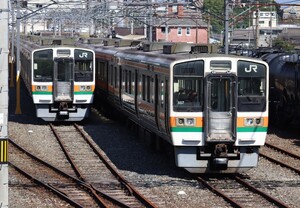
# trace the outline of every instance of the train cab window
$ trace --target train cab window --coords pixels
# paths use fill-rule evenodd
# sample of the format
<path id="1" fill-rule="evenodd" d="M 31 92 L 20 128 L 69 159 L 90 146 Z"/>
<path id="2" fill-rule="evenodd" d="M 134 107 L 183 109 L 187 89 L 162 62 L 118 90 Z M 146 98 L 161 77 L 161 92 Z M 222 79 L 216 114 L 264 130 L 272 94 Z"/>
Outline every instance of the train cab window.
<path id="1" fill-rule="evenodd" d="M 94 69 L 93 64 L 93 58 L 94 56 L 92 52 L 83 50 L 75 49 L 74 51 L 75 69 L 75 81 L 78 82 L 88 82 L 93 81 L 93 73 Z"/>
<path id="2" fill-rule="evenodd" d="M 33 55 L 33 80 L 37 82 L 49 82 L 53 81 L 53 70 L 54 66 L 53 59 L 53 50 L 51 49 L 46 49 L 48 50 L 35 51 Z"/>
<path id="3" fill-rule="evenodd" d="M 265 65 L 257 63 L 243 61 L 239 61 L 238 64 L 238 111 L 253 111 L 251 112 L 257 111 L 261 112 L 266 110 L 266 69 Z"/>
<path id="4" fill-rule="evenodd" d="M 203 83 L 204 69 L 204 65 L 203 61 L 191 61 L 189 62 L 181 63 L 175 65 L 173 71 L 174 75 L 173 80 L 173 110 L 177 112 L 185 112 L 183 111 L 195 112 L 202 111 L 203 105 Z"/>

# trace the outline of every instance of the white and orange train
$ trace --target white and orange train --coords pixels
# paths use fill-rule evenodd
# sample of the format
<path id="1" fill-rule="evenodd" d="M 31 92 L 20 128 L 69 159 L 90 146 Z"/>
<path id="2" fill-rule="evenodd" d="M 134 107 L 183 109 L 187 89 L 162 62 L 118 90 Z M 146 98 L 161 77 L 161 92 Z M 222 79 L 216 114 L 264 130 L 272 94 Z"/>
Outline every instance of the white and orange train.
<path id="1" fill-rule="evenodd" d="M 261 60 L 248 57 L 208 53 L 212 47 L 202 45 L 189 45 L 169 43 L 159 47 L 152 43 L 143 43 L 136 47 L 120 47 L 120 41 L 116 41 L 116 46 L 90 46 L 95 51 L 96 59 L 96 92 L 112 106 L 122 112 L 131 120 L 171 144 L 174 148 L 176 165 L 194 173 L 216 172 L 229 173 L 242 171 L 257 166 L 259 157 L 259 148 L 264 145 L 266 137 L 268 124 L 268 79 L 269 69 L 267 64 Z M 152 47 L 161 50 L 151 51 Z"/>
<path id="2" fill-rule="evenodd" d="M 78 121 L 82 120 L 89 115 L 90 108 L 93 102 L 95 83 L 95 55 L 93 51 L 89 49 L 75 47 L 70 40 L 63 39 L 40 38 L 33 36 L 21 39 L 20 49 L 21 75 L 29 92 L 32 97 L 36 110 L 36 116 L 46 121 Z"/>

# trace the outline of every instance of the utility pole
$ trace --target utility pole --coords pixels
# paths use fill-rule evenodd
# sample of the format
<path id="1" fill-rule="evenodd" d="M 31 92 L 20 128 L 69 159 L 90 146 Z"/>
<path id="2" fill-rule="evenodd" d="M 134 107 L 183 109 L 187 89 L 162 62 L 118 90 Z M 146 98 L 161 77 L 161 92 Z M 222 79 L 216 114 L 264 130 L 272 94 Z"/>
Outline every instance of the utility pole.
<path id="1" fill-rule="evenodd" d="M 20 22 L 21 18 L 20 13 L 20 0 L 17 0 L 16 4 L 17 10 L 17 26 L 16 24 L 17 30 L 16 38 L 17 42 L 17 50 L 16 59 L 17 67 L 16 84 L 16 105 L 15 114 L 22 114 L 21 110 L 20 101 L 20 74 L 21 70 L 20 61 Z"/>
<path id="2" fill-rule="evenodd" d="M 225 16 L 224 25 L 225 29 L 224 34 L 224 42 L 225 50 L 225 54 L 228 54 L 229 52 L 228 40 L 228 36 L 229 28 L 228 30 L 229 24 L 229 5 L 228 0 L 225 0 L 224 2 Z"/>
<path id="3" fill-rule="evenodd" d="M 13 3 L 10 2 L 11 12 L 11 42 L 10 59 L 11 60 L 10 67 L 10 87 L 14 87 L 14 67 L 15 57 L 14 53 L 15 41 L 15 12 L 13 7 Z"/>
<path id="4" fill-rule="evenodd" d="M 9 92 L 8 83 L 8 52 L 9 54 L 8 33 L 9 12 L 8 5 L 8 0 L 2 0 L 0 6 L 0 50 L 0 64 L 1 62 L 0 71 L 0 206 L 7 208 L 8 206 L 8 90 Z"/>
<path id="5" fill-rule="evenodd" d="M 153 39 L 152 34 L 153 27 L 152 26 L 153 13 L 152 10 L 152 5 L 150 5 L 149 14 L 149 40 L 151 43 Z M 152 1 L 148 0 L 149 2 L 150 4 L 151 2 Z"/>
<path id="6" fill-rule="evenodd" d="M 259 47 L 259 5 L 258 7 L 259 2 L 257 0 L 256 2 L 257 6 L 256 13 L 256 20 L 255 29 L 256 33 L 255 38 L 255 48 L 258 49 Z"/>

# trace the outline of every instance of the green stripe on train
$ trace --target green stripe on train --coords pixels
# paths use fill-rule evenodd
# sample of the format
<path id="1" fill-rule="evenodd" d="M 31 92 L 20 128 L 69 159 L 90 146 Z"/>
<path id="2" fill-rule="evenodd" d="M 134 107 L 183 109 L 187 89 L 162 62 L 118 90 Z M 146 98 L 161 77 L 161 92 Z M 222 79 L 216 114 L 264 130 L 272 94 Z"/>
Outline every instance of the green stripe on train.
<path id="1" fill-rule="evenodd" d="M 265 127 L 256 126 L 254 127 L 238 127 L 237 130 L 239 132 L 267 132 L 267 129 L 269 128 Z"/>
<path id="2" fill-rule="evenodd" d="M 202 132 L 203 130 L 203 128 L 201 127 L 172 127 L 171 130 L 171 132 Z"/>
<path id="3" fill-rule="evenodd" d="M 93 94 L 94 93 L 90 91 L 88 92 L 76 92 L 73 94 L 78 95 L 86 95 L 84 94 L 89 95 Z"/>
<path id="4" fill-rule="evenodd" d="M 52 95 L 52 92 L 46 91 L 36 91 L 31 93 L 34 95 Z"/>

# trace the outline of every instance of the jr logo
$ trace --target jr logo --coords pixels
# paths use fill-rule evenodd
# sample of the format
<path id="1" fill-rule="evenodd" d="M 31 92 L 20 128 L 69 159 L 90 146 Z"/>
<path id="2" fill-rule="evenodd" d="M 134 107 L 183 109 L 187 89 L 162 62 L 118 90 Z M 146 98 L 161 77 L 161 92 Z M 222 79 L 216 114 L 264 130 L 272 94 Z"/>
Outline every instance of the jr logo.
<path id="1" fill-rule="evenodd" d="M 251 71 L 257 72 L 257 65 L 249 65 L 249 68 L 246 67 L 245 70 L 245 72 L 249 73 L 253 72 Z"/>
<path id="2" fill-rule="evenodd" d="M 88 53 L 84 52 L 81 54 L 79 54 L 79 58 L 88 58 Z"/>

